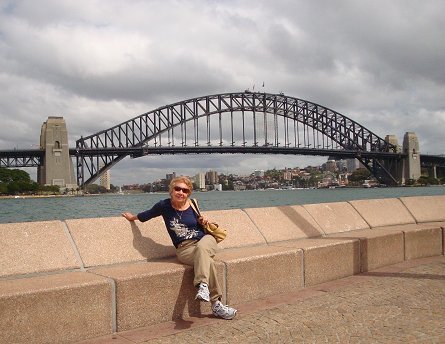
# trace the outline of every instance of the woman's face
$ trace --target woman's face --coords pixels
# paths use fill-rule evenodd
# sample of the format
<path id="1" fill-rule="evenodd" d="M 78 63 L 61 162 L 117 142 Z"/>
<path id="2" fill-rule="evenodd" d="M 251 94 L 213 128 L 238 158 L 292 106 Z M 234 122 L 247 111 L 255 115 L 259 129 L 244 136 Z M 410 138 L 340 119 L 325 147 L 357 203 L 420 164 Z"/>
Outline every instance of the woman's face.
<path id="1" fill-rule="evenodd" d="M 174 201 L 179 202 L 185 202 L 190 194 L 191 191 L 185 183 L 179 182 L 180 183 L 176 183 L 172 190 L 171 197 Z"/>

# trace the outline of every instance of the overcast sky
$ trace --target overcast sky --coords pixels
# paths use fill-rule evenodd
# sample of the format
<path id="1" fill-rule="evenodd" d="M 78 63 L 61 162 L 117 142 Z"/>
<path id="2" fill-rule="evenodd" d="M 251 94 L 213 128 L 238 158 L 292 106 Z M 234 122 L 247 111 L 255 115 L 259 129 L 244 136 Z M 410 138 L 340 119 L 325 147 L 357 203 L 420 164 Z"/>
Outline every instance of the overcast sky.
<path id="1" fill-rule="evenodd" d="M 445 110 L 445 1 L 415 0 L 342 0 L 310 1 L 292 0 L 256 1 L 86 0 L 43 0 L 16 1 L 0 0 L 0 149 L 27 148 L 38 144 L 41 126 L 48 116 L 63 116 L 68 126 L 70 146 L 79 138 L 107 128 L 159 107 L 182 100 L 215 93 L 242 91 L 265 83 L 264 91 L 305 99 L 328 107 L 356 121 L 380 136 L 396 134 L 401 144 L 405 132 L 412 131 L 419 137 L 421 153 L 444 154 Z M 255 169 L 281 168 L 323 163 L 327 158 L 295 156 L 210 155 L 206 156 L 177 156 L 126 159 L 111 169 L 111 182 L 116 185 L 148 182 L 172 172 L 189 175 L 213 169 L 223 173 L 251 173 Z"/>

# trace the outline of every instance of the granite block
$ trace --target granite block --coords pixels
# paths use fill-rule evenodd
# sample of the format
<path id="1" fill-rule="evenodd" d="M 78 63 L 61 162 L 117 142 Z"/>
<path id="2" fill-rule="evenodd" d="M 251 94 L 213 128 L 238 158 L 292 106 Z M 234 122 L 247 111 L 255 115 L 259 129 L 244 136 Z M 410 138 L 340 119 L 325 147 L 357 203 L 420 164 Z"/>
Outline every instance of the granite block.
<path id="1" fill-rule="evenodd" d="M 90 270 L 92 273 L 112 278 L 116 284 L 117 329 L 123 331 L 160 323 L 190 316 L 198 316 L 202 314 L 211 312 L 209 303 L 195 301 L 196 289 L 193 285 L 193 268 L 179 263 L 173 260 L 155 262 L 126 264 L 113 267 L 103 267 Z M 222 287 L 224 286 L 224 267 L 222 263 L 217 263 L 218 278 Z"/>
<path id="2" fill-rule="evenodd" d="M 326 234 L 364 229 L 369 229 L 369 226 L 360 215 L 352 206 L 352 205 L 346 202 L 335 202 L 333 203 L 312 204 L 304 205 L 303 206 L 319 225 Z"/>
<path id="3" fill-rule="evenodd" d="M 404 233 L 405 251 L 405 260 L 421 258 L 441 255 L 443 251 L 442 236 L 442 229 L 440 225 L 432 223 L 426 223 L 422 224 L 390 227 L 388 229 L 400 230 Z"/>
<path id="4" fill-rule="evenodd" d="M 0 224 L 0 250 L 1 254 L 0 265 L 0 277 L 24 274 L 31 274 L 56 271 L 68 269 L 77 269 L 81 266 L 80 262 L 76 259 L 75 252 L 64 229 L 63 223 L 59 221 L 42 221 L 40 222 L 32 222 Z"/>
<path id="5" fill-rule="evenodd" d="M 267 246 L 259 246 L 255 247 L 244 248 L 241 250 L 224 250 L 217 254 L 216 260 L 223 262 L 226 267 L 226 278 L 227 300 L 230 305 L 235 305 L 239 303 L 246 302 L 277 294 L 295 291 L 303 287 L 302 250 Z"/>
<path id="6" fill-rule="evenodd" d="M 217 223 L 228 230 L 228 234 L 225 240 L 219 243 L 218 247 L 222 249 L 264 244 L 265 240 L 254 224 L 246 213 L 239 209 L 233 209 L 231 210 L 207 211 L 203 211 L 203 216 L 206 217 L 209 221 L 213 221 Z"/>
<path id="7" fill-rule="evenodd" d="M 364 272 L 388 265 L 395 264 L 404 261 L 404 234 L 402 231 L 383 229 L 370 229 L 366 230 L 361 230 L 343 233 L 334 233 L 329 235 L 329 237 L 356 239 L 360 239 L 360 271 Z"/>
<path id="8" fill-rule="evenodd" d="M 323 237 L 319 238 L 305 239 L 272 244 L 275 246 L 291 248 L 302 249 L 304 257 L 304 283 L 305 287 L 311 286 L 325 282 L 357 274 L 360 272 L 360 252 L 358 239 L 342 239 Z"/>
<path id="9" fill-rule="evenodd" d="M 175 256 L 175 249 L 167 232 L 162 218 L 158 217 L 143 223 L 138 221 L 130 222 L 122 217 L 112 217 L 108 218 L 99 218 L 77 219 L 66 220 L 66 223 L 80 254 L 85 267 L 93 267 L 103 265 L 142 261 L 171 257 Z"/>
<path id="10" fill-rule="evenodd" d="M 355 200 L 349 202 L 370 226 L 371 228 L 378 227 L 398 225 L 409 224 L 415 224 L 416 221 L 400 200 L 395 198 L 389 198 L 385 199 Z"/>
<path id="11" fill-rule="evenodd" d="M 404 197 L 400 198 L 403 203 L 418 223 L 431 222 L 445 221 L 445 195 L 438 195 L 436 196 L 426 196 Z"/>
<path id="12" fill-rule="evenodd" d="M 112 308 L 111 304 L 112 296 L 112 285 L 107 279 L 84 272 L 71 272 L 59 274 L 11 280 L 0 280 L 0 330 L 2 343 L 61 343 L 76 342 L 80 340 L 106 335 L 112 333 Z"/>
<path id="13" fill-rule="evenodd" d="M 320 227 L 302 206 L 282 206 L 278 207 L 254 208 L 245 209 L 245 211 L 265 238 L 268 243 L 280 241 L 291 240 L 319 236 L 324 234 Z"/>

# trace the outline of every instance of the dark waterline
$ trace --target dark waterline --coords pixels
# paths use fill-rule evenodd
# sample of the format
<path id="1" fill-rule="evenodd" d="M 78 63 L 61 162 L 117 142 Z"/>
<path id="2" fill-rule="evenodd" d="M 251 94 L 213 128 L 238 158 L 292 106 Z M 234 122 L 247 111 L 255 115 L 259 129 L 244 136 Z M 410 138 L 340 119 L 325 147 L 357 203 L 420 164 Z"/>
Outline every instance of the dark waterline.
<path id="1" fill-rule="evenodd" d="M 78 218 L 107 217 L 120 216 L 121 212 L 126 211 L 137 213 L 150 207 L 159 200 L 170 197 L 167 193 L 120 195 L 119 194 L 78 197 L 25 198 L 11 199 L 0 199 L 0 223 L 9 223 L 48 220 L 61 220 Z M 381 188 L 366 189 L 356 188 L 285 190 L 250 191 L 228 192 L 195 192 L 192 197 L 198 198 L 203 211 L 243 208 L 250 208 L 335 202 L 362 199 L 394 198 L 416 196 L 445 195 L 445 186 L 431 187 Z"/>

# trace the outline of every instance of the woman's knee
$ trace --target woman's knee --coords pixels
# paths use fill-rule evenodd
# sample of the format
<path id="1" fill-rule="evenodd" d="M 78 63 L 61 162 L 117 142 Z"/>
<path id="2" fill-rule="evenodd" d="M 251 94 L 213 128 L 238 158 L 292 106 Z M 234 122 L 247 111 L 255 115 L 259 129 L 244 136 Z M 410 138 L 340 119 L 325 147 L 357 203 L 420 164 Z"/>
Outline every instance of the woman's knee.
<path id="1" fill-rule="evenodd" d="M 214 256 L 217 248 L 215 239 L 211 236 L 209 236 L 211 238 L 207 238 L 208 236 L 206 236 L 198 242 L 196 248 L 197 251 L 201 253 L 205 252 L 209 254 L 210 256 Z"/>

